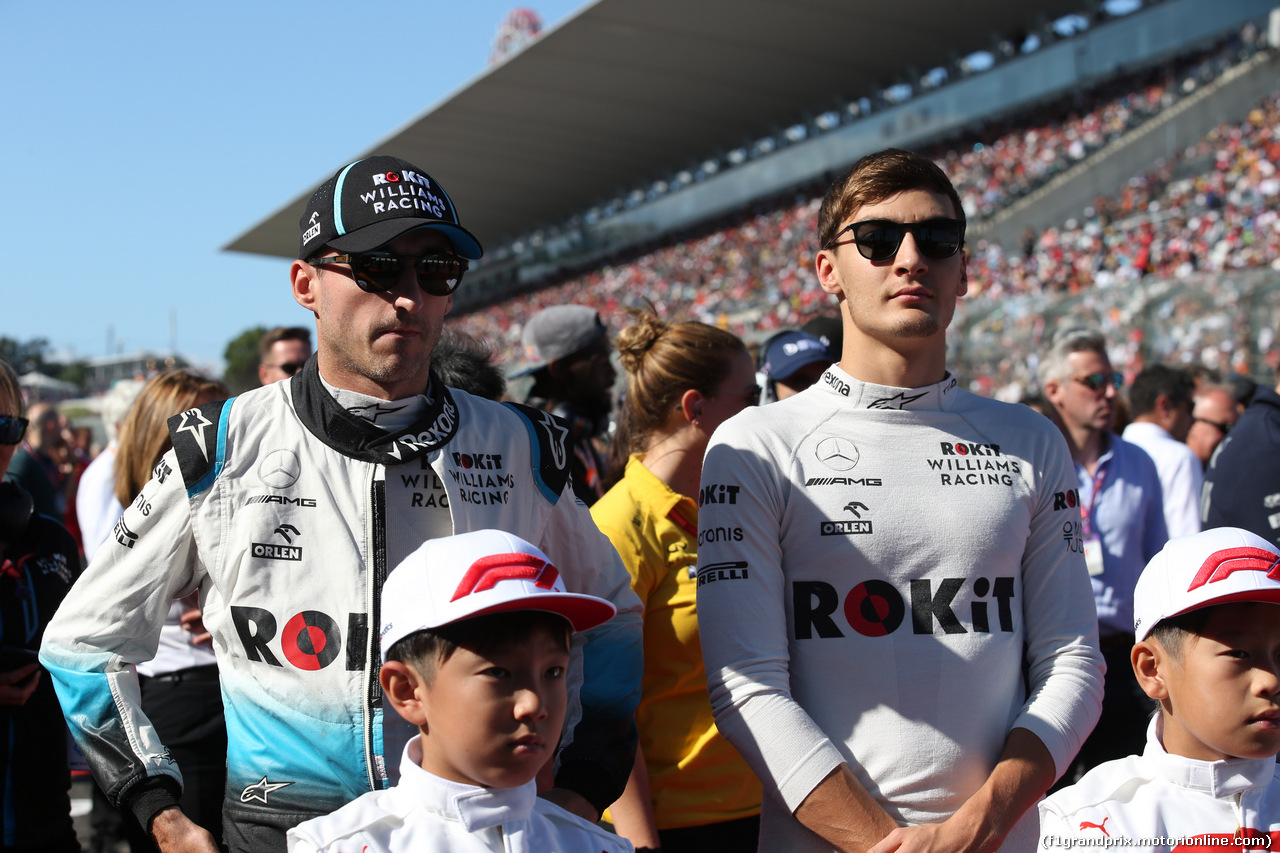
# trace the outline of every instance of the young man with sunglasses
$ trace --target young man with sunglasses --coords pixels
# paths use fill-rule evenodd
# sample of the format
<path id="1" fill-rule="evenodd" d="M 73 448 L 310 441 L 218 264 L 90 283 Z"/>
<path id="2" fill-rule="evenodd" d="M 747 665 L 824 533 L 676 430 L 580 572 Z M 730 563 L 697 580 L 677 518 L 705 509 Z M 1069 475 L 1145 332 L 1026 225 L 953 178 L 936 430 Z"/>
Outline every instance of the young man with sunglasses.
<path id="1" fill-rule="evenodd" d="M 611 600 L 619 616 L 585 634 L 568 673 L 571 702 L 549 797 L 591 820 L 622 791 L 633 761 L 640 668 L 640 606 L 621 561 L 569 488 L 567 429 L 548 414 L 471 396 L 443 385 L 431 373 L 431 354 L 464 272 L 483 253 L 442 188 L 422 170 L 399 159 L 379 155 L 347 165 L 315 193 L 302 214 L 299 259 L 290 266 L 294 299 L 316 317 L 317 353 L 293 376 L 228 401 L 195 408 L 169 421 L 173 445 L 51 627 L 41 657 L 56 681 L 78 743 L 107 794 L 133 811 L 165 850 L 214 851 L 213 840 L 176 808 L 180 773 L 139 708 L 133 665 L 152 656 L 168 602 L 197 588 L 222 677 L 228 738 L 225 840 L 232 851 L 284 851 L 286 829 L 397 781 L 401 751 L 415 730 L 384 703 L 378 687 L 379 593 L 388 571 L 427 539 L 484 528 L 504 529 L 535 543 L 553 559 L 570 590 Z"/>
<path id="2" fill-rule="evenodd" d="M 1280 383 L 1273 388 L 1259 385 L 1243 414 L 1221 441 L 1206 471 L 1201 505 L 1204 527 L 1235 526 L 1249 530 L 1280 546 Z M 1275 379 L 1280 380 L 1279 369 Z"/>
<path id="3" fill-rule="evenodd" d="M 1035 803 L 1070 759 L 1097 718 L 1102 685 L 1094 616 L 1078 540 L 1062 535 L 1080 525 L 1070 457 L 1057 430 L 1036 412 L 969 394 L 946 369 L 946 330 L 966 286 L 963 209 L 951 183 L 935 164 L 908 151 L 888 150 L 865 156 L 831 187 L 820 210 L 816 272 L 822 288 L 837 299 L 844 327 L 841 359 L 813 386 L 787 400 L 741 413 L 718 429 L 706 454 L 701 493 L 718 497 L 700 507 L 698 616 L 717 726 L 750 762 L 766 789 L 761 850 L 1030 850 L 1037 840 Z"/>
<path id="4" fill-rule="evenodd" d="M 259 361 L 258 374 L 261 385 L 266 385 L 286 379 L 299 371 L 311 355 L 311 334 L 309 328 L 296 327 L 276 327 L 264 333 L 259 342 Z"/>
<path id="5" fill-rule="evenodd" d="M 1223 384 L 1199 384 L 1194 397 L 1192 425 L 1188 431 L 1186 444 L 1195 454 L 1202 466 L 1202 471 L 1207 470 L 1214 451 L 1228 435 L 1239 418 L 1240 413 L 1230 386 Z"/>
<path id="6" fill-rule="evenodd" d="M 1092 586 L 1097 615 L 1100 647 L 1107 665 L 1102 721 L 1081 748 L 1078 757 L 1063 779 L 1072 784 L 1085 772 L 1098 764 L 1141 750 L 1151 704 L 1132 676 L 1128 657 L 1134 644 L 1132 598 L 1136 582 L 1147 562 L 1161 550 L 1168 539 L 1160 480 L 1154 461 L 1145 451 L 1111 431 L 1123 376 L 1113 370 L 1102 334 L 1093 330 L 1074 328 L 1059 331 L 1037 368 L 1044 394 L 1059 416 L 1060 426 L 1071 452 L 1079 484 L 1077 500 L 1082 516 L 1080 537 Z"/>

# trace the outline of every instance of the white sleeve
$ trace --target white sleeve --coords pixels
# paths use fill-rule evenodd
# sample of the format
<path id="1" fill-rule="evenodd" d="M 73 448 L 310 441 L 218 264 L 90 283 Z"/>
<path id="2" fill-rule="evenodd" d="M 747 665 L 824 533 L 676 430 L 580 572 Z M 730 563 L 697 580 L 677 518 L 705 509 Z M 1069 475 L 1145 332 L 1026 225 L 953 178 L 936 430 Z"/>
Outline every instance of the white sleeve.
<path id="1" fill-rule="evenodd" d="M 718 729 L 746 759 L 768 792 L 783 802 L 792 813 L 829 773 L 844 762 L 842 754 L 792 696 L 790 688 L 786 593 L 779 525 L 785 506 L 785 476 L 769 453 L 751 441 L 751 431 L 741 415 L 716 431 L 707 452 L 702 475 L 702 486 L 737 488 L 735 503 L 705 503 L 698 512 L 700 529 L 727 528 L 741 531 L 741 537 L 708 537 L 698 552 L 698 622 L 712 706 Z"/>
<path id="2" fill-rule="evenodd" d="M 1177 465 L 1171 473 L 1167 483 L 1162 483 L 1164 502 L 1163 506 L 1168 536 L 1170 539 L 1199 533 L 1201 529 L 1199 500 L 1203 482 L 1203 468 L 1198 458 L 1189 450 L 1184 454 L 1178 454 Z"/>
<path id="3" fill-rule="evenodd" d="M 1038 807 L 1039 811 L 1039 841 L 1037 847 L 1038 853 L 1060 853 L 1064 839 L 1068 838 L 1071 834 L 1069 825 L 1063 815 L 1051 807 L 1047 806 L 1047 801 L 1042 800 Z"/>
<path id="4" fill-rule="evenodd" d="M 1065 441 L 1055 433 L 1045 451 L 1045 460 L 1038 466 L 1036 504 L 1022 561 L 1028 699 L 1012 725 L 1029 730 L 1045 744 L 1053 758 L 1058 775 L 1065 771 L 1100 716 L 1105 668 L 1099 651 L 1096 609 L 1079 537 L 1064 536 L 1064 525 L 1070 524 L 1079 532 L 1081 519 L 1077 501 L 1072 505 L 1054 498 L 1077 488 L 1076 476 Z"/>
<path id="5" fill-rule="evenodd" d="M 200 578 L 186 490 L 172 450 L 158 464 L 156 474 L 126 510 L 84 574 L 76 582 L 45 631 L 39 659 L 51 676 L 72 734 L 100 786 L 116 804 L 124 794 L 131 802 L 157 786 L 176 791 L 182 777 L 142 710 L 135 665 L 154 656 L 162 626 L 173 599 L 196 589 Z"/>

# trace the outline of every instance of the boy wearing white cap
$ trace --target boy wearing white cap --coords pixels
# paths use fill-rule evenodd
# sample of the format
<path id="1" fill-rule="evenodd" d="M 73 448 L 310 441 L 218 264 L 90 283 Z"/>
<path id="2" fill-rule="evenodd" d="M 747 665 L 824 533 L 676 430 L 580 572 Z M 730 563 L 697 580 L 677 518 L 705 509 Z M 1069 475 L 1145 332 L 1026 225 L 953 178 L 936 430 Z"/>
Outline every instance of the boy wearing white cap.
<path id="1" fill-rule="evenodd" d="M 593 596 L 567 593 L 555 567 L 539 549 L 515 535 L 495 530 L 483 530 L 427 541 L 392 571 L 382 590 L 381 667 L 379 680 L 385 700 L 420 731 L 405 747 L 399 785 L 388 790 L 369 792 L 331 814 L 302 823 L 288 832 L 289 851 L 401 851 L 446 849 L 452 851 L 583 851 L 589 853 L 632 850 L 630 843 L 536 796 L 535 777 L 556 748 L 568 700 L 564 675 L 569 663 L 571 634 L 606 622 L 616 611 L 610 602 Z"/>
<path id="2" fill-rule="evenodd" d="M 1042 802 L 1040 851 L 1077 846 L 1122 846 L 1135 851 L 1188 851 L 1206 846 L 1229 846 L 1241 850 L 1272 849 L 1280 839 L 1280 784 L 1275 757 L 1280 745 L 1280 553 L 1262 537 L 1238 528 L 1218 528 L 1170 541 L 1145 567 L 1134 591 L 1135 644 L 1131 653 L 1132 668 L 1143 691 L 1159 703 L 1143 754 L 1105 763 Z"/>

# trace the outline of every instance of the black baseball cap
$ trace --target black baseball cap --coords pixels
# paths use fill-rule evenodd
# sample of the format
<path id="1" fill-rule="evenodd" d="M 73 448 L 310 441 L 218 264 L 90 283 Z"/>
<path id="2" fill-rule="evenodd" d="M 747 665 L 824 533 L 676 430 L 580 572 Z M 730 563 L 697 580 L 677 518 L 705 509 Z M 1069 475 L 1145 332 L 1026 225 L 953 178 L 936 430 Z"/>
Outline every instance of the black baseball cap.
<path id="1" fill-rule="evenodd" d="M 401 159 L 383 154 L 348 163 L 311 196 L 300 221 L 301 235 L 298 257 L 303 260 L 314 256 L 325 247 L 341 252 L 361 252 L 373 250 L 409 231 L 424 227 L 439 231 L 447 237 L 455 253 L 472 261 L 483 257 L 483 249 L 476 237 L 460 225 L 456 210 L 448 194 L 424 171 Z"/>

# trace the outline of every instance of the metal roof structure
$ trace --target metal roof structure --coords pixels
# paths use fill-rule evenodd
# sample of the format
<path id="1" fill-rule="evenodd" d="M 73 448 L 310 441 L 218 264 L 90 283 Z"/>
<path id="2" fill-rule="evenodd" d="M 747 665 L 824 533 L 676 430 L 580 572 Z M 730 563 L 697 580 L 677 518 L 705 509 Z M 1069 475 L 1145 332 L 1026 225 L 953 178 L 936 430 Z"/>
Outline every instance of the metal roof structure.
<path id="1" fill-rule="evenodd" d="M 489 69 L 393 135 L 352 156 L 352 160 L 375 153 L 394 154 L 425 169 L 445 187 L 458 205 L 462 223 L 489 248 L 565 219 L 625 191 L 697 163 L 711 154 L 743 145 L 972 52 L 991 48 L 996 35 L 1042 31 L 1049 21 L 1091 5 L 1085 0 L 909 0 L 897 3 L 880 0 L 596 0 L 501 65 Z M 311 188 L 225 246 L 230 250 L 293 258 L 298 240 L 298 220 Z M 331 175 L 316 175 L 315 187 Z"/>

